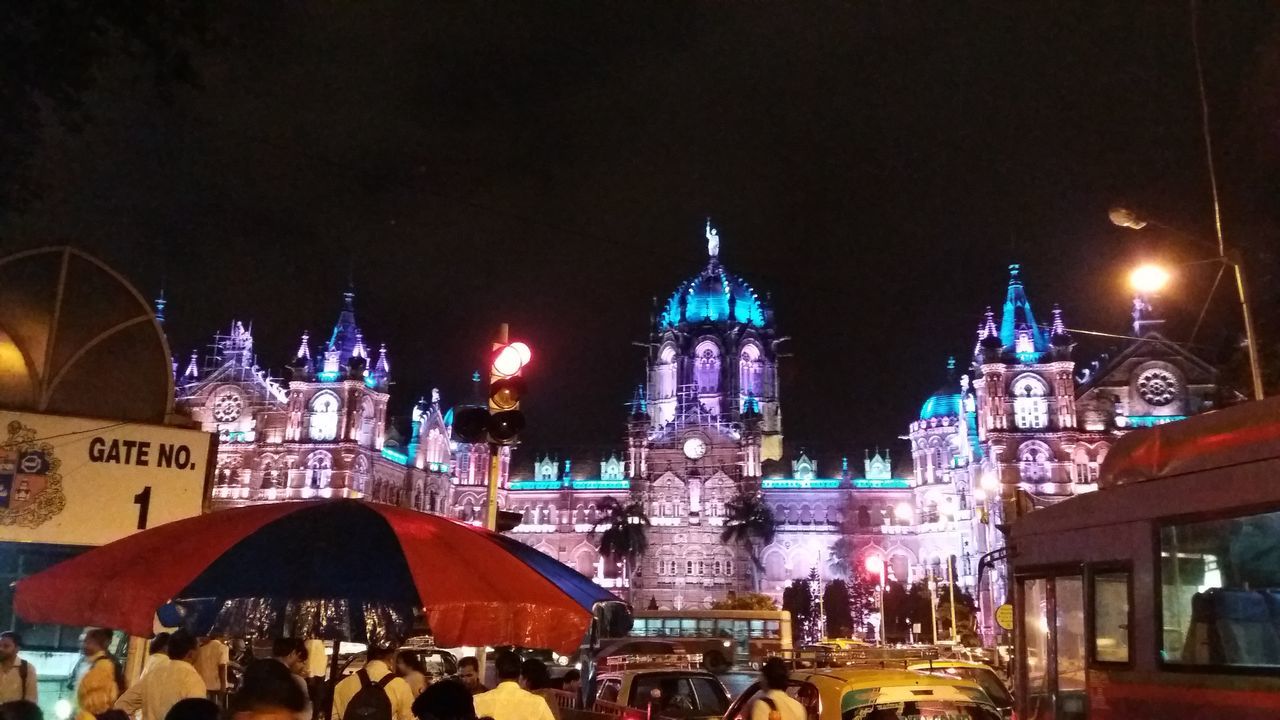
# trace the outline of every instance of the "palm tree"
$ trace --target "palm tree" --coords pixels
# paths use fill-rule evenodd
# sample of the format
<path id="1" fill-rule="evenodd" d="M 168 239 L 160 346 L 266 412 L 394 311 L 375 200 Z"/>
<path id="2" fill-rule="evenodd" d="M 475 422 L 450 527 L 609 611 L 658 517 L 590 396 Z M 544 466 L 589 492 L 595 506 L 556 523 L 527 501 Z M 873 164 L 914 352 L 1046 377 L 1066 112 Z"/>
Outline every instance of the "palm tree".
<path id="1" fill-rule="evenodd" d="M 757 493 L 740 492 L 725 505 L 727 518 L 720 538 L 723 543 L 733 542 L 745 548 L 755 568 L 753 575 L 754 589 L 758 592 L 761 586 L 760 577 L 764 569 L 761 555 L 763 548 L 773 542 L 776 535 L 776 523 L 772 512 Z"/>
<path id="2" fill-rule="evenodd" d="M 602 556 L 610 558 L 615 562 L 626 562 L 627 574 L 628 600 L 630 604 L 632 581 L 640 559 L 648 549 L 647 531 L 650 521 L 644 510 L 643 503 L 634 498 L 624 505 L 614 498 L 608 498 L 601 506 L 602 513 L 592 525 L 590 536 L 594 539 L 599 528 L 605 527 L 599 534 L 599 551 Z"/>

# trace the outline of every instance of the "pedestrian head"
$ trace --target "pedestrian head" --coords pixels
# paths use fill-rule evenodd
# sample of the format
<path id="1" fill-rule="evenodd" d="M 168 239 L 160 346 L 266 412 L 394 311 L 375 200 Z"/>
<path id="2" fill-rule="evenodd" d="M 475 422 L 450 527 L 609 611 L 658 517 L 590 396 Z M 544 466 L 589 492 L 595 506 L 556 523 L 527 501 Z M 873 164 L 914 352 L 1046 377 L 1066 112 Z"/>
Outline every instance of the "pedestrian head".
<path id="1" fill-rule="evenodd" d="M 150 643 L 149 650 L 149 654 L 167 654 L 168 646 L 171 634 L 167 632 L 160 632 L 154 636 Z"/>
<path id="2" fill-rule="evenodd" d="M 458 679 L 469 689 L 479 688 L 480 680 L 479 665 L 477 659 L 473 656 L 468 656 L 460 659 L 458 663 Z"/>
<path id="3" fill-rule="evenodd" d="M 367 662 L 381 661 L 391 665 L 395 651 L 391 646 L 369 644 L 366 651 Z"/>
<path id="4" fill-rule="evenodd" d="M 263 718 L 271 716 L 290 716 L 303 710 L 306 706 L 307 699 L 291 672 L 281 663 L 273 659 L 261 659 L 249 663 L 244 670 L 240 690 L 231 698 L 230 711 L 238 718 Z"/>
<path id="5" fill-rule="evenodd" d="M 763 681 L 767 689 L 776 690 L 786 690 L 788 683 L 789 672 L 785 662 L 780 658 L 769 658 L 763 665 L 761 669 L 761 673 Z"/>
<path id="6" fill-rule="evenodd" d="M 22 641 L 21 637 L 17 632 L 11 631 L 0 632 L 0 661 L 8 662 L 14 659 L 20 650 L 22 645 Z"/>
<path id="7" fill-rule="evenodd" d="M 43 720 L 43 714 L 39 707 L 36 703 L 26 700 L 18 700 L 0 704 L 0 719 L 5 720 Z"/>
<path id="8" fill-rule="evenodd" d="M 496 652 L 494 662 L 496 674 L 500 681 L 518 681 L 521 675 L 522 665 L 520 658 L 513 652 L 509 650 L 504 650 Z"/>
<path id="9" fill-rule="evenodd" d="M 105 628 L 90 628 L 85 631 L 82 640 L 82 651 L 87 657 L 108 650 L 112 636 L 112 631 Z"/>
<path id="10" fill-rule="evenodd" d="M 521 676 L 524 686 L 529 690 L 537 690 L 544 689 L 550 686 L 550 677 L 545 663 L 535 658 L 528 658 L 522 663 L 521 670 Z"/>
<path id="11" fill-rule="evenodd" d="M 218 720 L 220 709 L 216 703 L 206 698 L 186 698 L 173 705 L 165 716 L 163 720 Z"/>
<path id="12" fill-rule="evenodd" d="M 183 630 L 178 630 L 171 634 L 168 640 L 167 655 L 174 660 L 181 660 L 190 661 L 194 656 L 197 646 L 197 642 L 194 636 Z"/>
<path id="13" fill-rule="evenodd" d="M 562 677 L 562 688 L 566 691 L 575 693 L 579 692 L 581 685 L 581 672 L 575 668 L 567 671 Z"/>
<path id="14" fill-rule="evenodd" d="M 304 642 L 297 638 L 278 638 L 273 641 L 272 648 L 272 656 L 283 663 L 293 672 L 298 673 L 307 653 Z"/>
<path id="15" fill-rule="evenodd" d="M 412 711 L 419 720 L 476 720 L 476 715 L 470 690 L 461 681 L 445 680 L 428 686 L 413 702 Z"/>
<path id="16" fill-rule="evenodd" d="M 418 654 L 411 651 L 401 650 L 396 655 L 396 672 L 401 675 L 406 675 L 410 672 L 417 672 L 425 677 L 430 674 Z"/>

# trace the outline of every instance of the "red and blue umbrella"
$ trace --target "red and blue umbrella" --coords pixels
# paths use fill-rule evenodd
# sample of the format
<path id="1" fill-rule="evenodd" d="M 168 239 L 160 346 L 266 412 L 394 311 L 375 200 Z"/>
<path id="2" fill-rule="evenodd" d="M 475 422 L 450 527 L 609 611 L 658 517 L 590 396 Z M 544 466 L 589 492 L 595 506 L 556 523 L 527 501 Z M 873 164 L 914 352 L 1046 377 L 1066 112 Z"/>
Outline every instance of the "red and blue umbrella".
<path id="1" fill-rule="evenodd" d="M 226 510 L 166 524 L 92 550 L 18 582 L 14 610 L 27 621 L 120 628 L 138 636 L 150 636 L 156 610 L 170 601 L 198 598 L 220 603 L 244 599 L 275 601 L 340 601 L 354 605 L 416 607 L 424 609 L 431 633 L 440 645 L 509 645 L 555 649 L 566 654 L 580 645 L 600 604 L 622 601 L 569 567 L 506 536 L 441 517 L 390 506 L 350 500 L 325 500 L 261 505 Z"/>

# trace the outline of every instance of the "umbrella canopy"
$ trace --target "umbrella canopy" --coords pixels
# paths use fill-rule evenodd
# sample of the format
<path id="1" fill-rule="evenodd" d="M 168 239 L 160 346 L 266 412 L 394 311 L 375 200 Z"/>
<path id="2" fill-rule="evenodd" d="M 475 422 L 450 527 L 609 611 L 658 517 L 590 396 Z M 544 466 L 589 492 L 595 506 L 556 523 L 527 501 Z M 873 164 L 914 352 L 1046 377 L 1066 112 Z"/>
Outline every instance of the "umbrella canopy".
<path id="1" fill-rule="evenodd" d="M 555 649 L 566 653 L 579 646 L 590 625 L 595 603 L 621 601 L 560 562 L 507 537 L 441 517 L 395 507 L 350 500 L 326 500 L 262 505 L 225 510 L 156 527 L 90 551 L 18 582 L 14 610 L 27 621 L 114 627 L 142 636 L 150 635 L 155 611 L 169 601 L 189 598 L 302 600 L 339 599 L 354 603 L 419 606 L 425 610 L 432 635 L 443 645 L 512 645 Z"/>

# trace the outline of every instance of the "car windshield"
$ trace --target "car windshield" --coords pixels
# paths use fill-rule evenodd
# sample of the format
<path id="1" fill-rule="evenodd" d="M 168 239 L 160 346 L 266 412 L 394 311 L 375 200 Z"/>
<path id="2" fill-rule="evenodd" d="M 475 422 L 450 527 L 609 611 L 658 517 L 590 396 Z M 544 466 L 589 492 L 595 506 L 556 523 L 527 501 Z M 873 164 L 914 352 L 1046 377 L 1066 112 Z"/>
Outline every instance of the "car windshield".
<path id="1" fill-rule="evenodd" d="M 963 678 L 978 683 L 998 707 L 1012 707 L 1013 703 L 1012 698 L 1004 684 L 990 668 L 948 667 L 946 668 L 935 668 L 927 672 L 934 675 Z"/>
<path id="2" fill-rule="evenodd" d="M 930 700 L 893 703 L 878 703 L 872 706 L 863 706 L 849 710 L 842 714 L 842 720 L 1001 720 L 1000 715 L 989 707 L 974 703 L 959 701 Z"/>

